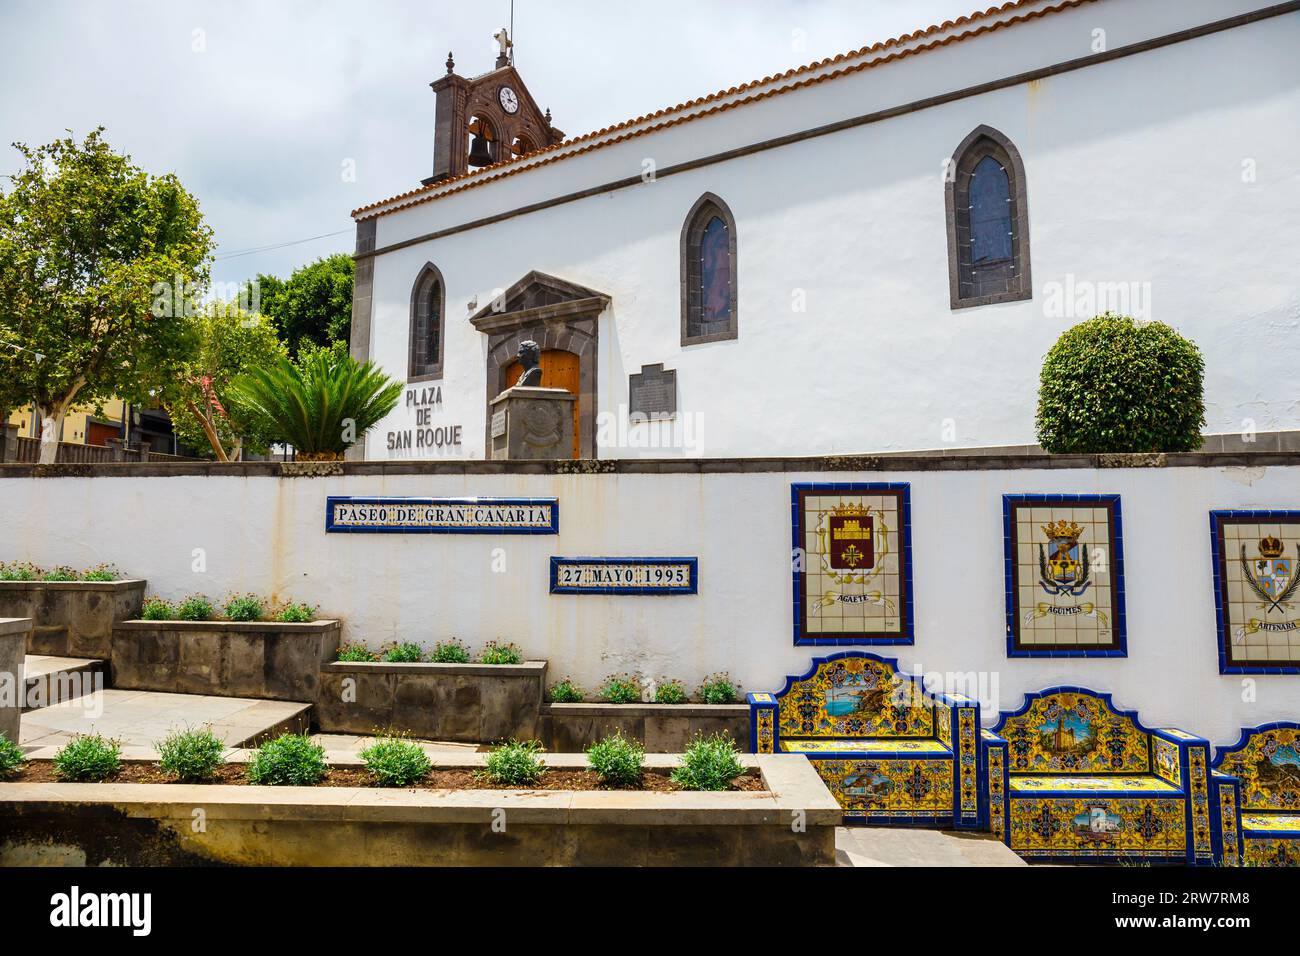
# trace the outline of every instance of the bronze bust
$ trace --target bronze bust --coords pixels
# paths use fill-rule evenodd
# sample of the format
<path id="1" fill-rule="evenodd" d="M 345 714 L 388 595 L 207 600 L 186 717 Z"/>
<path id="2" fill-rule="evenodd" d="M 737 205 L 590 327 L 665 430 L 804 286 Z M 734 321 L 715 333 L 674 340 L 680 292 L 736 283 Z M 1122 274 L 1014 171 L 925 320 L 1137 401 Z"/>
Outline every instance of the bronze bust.
<path id="1" fill-rule="evenodd" d="M 529 340 L 521 343 L 517 353 L 517 358 L 523 367 L 523 372 L 514 386 L 533 387 L 542 387 L 542 370 L 540 366 L 540 346 L 534 341 Z"/>

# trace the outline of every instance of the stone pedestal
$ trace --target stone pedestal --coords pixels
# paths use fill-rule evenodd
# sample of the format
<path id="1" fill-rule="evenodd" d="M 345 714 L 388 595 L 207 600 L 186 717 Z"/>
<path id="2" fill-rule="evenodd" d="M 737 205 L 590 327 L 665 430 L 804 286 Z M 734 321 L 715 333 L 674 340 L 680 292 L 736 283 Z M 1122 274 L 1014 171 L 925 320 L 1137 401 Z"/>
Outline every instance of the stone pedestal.
<path id="1" fill-rule="evenodd" d="M 26 618 L 0 618 L 0 731 L 9 741 L 17 743 L 19 739 L 19 726 L 24 694 L 24 669 L 27 641 L 31 631 L 32 621 Z"/>
<path id="2" fill-rule="evenodd" d="M 515 386 L 503 392 L 491 402 L 490 455 L 491 460 L 535 460 L 570 459 L 573 455 L 573 407 L 576 397 L 564 389 Z"/>

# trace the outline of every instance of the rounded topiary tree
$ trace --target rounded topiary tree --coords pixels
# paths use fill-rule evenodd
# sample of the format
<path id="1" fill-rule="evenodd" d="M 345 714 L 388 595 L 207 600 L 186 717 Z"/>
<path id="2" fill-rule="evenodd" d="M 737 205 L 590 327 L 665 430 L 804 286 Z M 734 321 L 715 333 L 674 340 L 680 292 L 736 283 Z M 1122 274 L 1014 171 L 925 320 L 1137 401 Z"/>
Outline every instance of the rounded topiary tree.
<path id="1" fill-rule="evenodd" d="M 1200 446 L 1204 415 L 1203 386 L 1204 361 L 1198 347 L 1161 322 L 1139 323 L 1129 317 L 1106 313 L 1068 329 L 1049 351 L 1042 366 L 1036 424 L 1038 442 L 1049 453 L 1176 452 L 1192 451 Z"/>

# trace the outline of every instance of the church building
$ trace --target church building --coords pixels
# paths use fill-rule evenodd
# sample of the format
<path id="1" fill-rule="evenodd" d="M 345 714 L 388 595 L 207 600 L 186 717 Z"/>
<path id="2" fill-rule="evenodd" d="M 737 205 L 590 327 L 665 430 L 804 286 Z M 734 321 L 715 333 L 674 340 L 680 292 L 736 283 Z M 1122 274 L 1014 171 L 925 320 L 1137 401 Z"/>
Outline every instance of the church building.
<path id="1" fill-rule="evenodd" d="M 370 459 L 480 459 L 490 456 L 494 398 L 520 379 L 519 345 L 531 341 L 540 348 L 543 386 L 571 392 L 574 458 L 812 456 L 1033 445 L 1037 384 L 1043 356 L 1065 329 L 1107 310 L 1169 324 L 1199 345 L 1206 362 L 1206 433 L 1227 441 L 1292 440 L 1300 422 L 1294 382 L 1300 359 L 1296 265 L 1300 260 L 1300 15 L 1297 4 L 1242 0 L 1020 0 L 575 136 L 566 136 L 515 67 L 506 31 L 492 69 L 447 58 L 445 74 L 433 81 L 433 167 L 410 191 L 357 208 L 357 273 L 351 351 L 407 383 L 404 399 L 356 453 Z"/>

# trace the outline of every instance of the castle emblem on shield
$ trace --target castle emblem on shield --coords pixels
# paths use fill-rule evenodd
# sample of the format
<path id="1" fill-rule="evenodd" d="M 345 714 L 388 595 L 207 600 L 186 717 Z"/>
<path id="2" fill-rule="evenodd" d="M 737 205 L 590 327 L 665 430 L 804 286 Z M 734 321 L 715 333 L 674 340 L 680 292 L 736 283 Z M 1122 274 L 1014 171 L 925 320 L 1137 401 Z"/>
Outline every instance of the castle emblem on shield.
<path id="1" fill-rule="evenodd" d="M 1062 519 L 1040 527 L 1048 540 L 1047 545 L 1039 543 L 1040 586 L 1050 595 L 1082 596 L 1091 584 L 1087 544 L 1081 544 L 1079 539 L 1083 532 L 1082 526 Z"/>
<path id="2" fill-rule="evenodd" d="M 835 569 L 854 572 L 870 570 L 875 564 L 874 531 L 874 519 L 869 510 L 860 506 L 848 506 L 834 510 L 828 519 L 829 540 L 828 544 L 829 566 Z"/>
<path id="3" fill-rule="evenodd" d="M 888 531 L 882 511 L 870 508 L 859 502 L 843 502 L 821 514 L 817 529 L 821 561 L 827 573 L 839 584 L 865 583 L 881 570 L 881 562 L 888 550 L 886 535 Z"/>
<path id="4" fill-rule="evenodd" d="M 1261 539 L 1258 544 L 1258 557 L 1252 559 L 1247 556 L 1245 544 L 1241 549 L 1241 561 L 1247 583 L 1269 610 L 1280 610 L 1285 606 L 1289 607 L 1300 580 L 1297 576 L 1294 560 L 1285 556 L 1285 545 L 1277 538 L 1270 535 Z"/>

